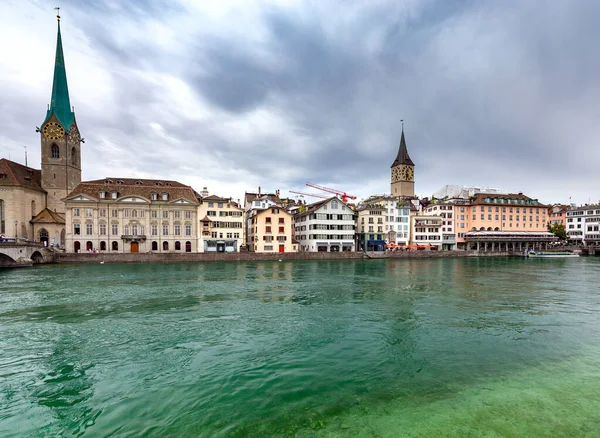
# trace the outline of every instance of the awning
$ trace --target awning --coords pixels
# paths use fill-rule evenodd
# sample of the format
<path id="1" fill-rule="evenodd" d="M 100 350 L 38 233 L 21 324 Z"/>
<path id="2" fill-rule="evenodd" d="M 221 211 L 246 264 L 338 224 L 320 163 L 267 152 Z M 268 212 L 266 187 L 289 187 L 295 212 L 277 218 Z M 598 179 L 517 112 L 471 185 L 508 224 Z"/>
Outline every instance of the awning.
<path id="1" fill-rule="evenodd" d="M 368 240 L 367 243 L 369 245 L 384 245 L 386 244 L 385 240 Z"/>

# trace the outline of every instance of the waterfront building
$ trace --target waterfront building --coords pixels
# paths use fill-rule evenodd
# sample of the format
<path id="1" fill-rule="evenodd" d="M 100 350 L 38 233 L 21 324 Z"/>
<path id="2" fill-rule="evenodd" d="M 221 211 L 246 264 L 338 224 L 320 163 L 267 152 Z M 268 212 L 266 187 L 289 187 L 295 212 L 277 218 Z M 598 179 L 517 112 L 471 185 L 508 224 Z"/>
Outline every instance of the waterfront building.
<path id="1" fill-rule="evenodd" d="M 152 179 L 106 178 L 101 180 L 81 182 L 65 199 L 67 231 L 66 236 L 66 251 L 75 252 L 95 250 L 111 252 L 197 252 L 198 206 L 197 194 L 191 187 L 175 181 Z"/>
<path id="2" fill-rule="evenodd" d="M 600 205 L 587 205 L 579 207 L 573 208 L 566 212 L 566 229 L 569 240 L 573 243 L 588 245 L 595 245 L 600 243 Z"/>
<path id="3" fill-rule="evenodd" d="M 403 126 L 397 155 L 391 167 L 391 196 L 398 198 L 414 198 L 415 165 L 409 156 L 406 144 Z"/>
<path id="4" fill-rule="evenodd" d="M 354 211 L 335 196 L 312 204 L 306 205 L 304 211 L 299 211 L 294 215 L 295 233 L 299 251 L 306 252 L 338 252 L 355 250 L 355 228 Z"/>
<path id="5" fill-rule="evenodd" d="M 398 246 L 403 247 L 409 245 L 411 233 L 410 221 L 411 211 L 415 212 L 416 208 L 409 198 L 402 198 L 386 195 L 376 195 L 367 199 L 364 203 L 372 205 L 380 205 L 384 207 L 383 230 L 385 232 L 384 239 L 388 247 Z"/>
<path id="6" fill-rule="evenodd" d="M 358 205 L 356 212 L 356 249 L 360 251 L 384 251 L 386 247 L 385 219 L 387 214 L 387 207 L 379 203 L 370 203 L 366 202 Z"/>
<path id="7" fill-rule="evenodd" d="M 246 215 L 246 242 L 248 250 L 255 252 L 296 252 L 298 244 L 293 240 L 292 229 L 292 214 L 285 209 L 279 197 L 279 189 L 274 193 L 262 193 L 260 186 L 257 193 L 245 192 L 245 199 L 244 208 Z"/>
<path id="8" fill-rule="evenodd" d="M 442 249 L 442 227 L 443 217 L 435 215 L 416 214 L 411 217 L 411 245 L 430 247 L 432 249 Z"/>
<path id="9" fill-rule="evenodd" d="M 456 231 L 454 222 L 456 216 L 455 209 L 460 208 L 452 202 L 441 202 L 439 203 L 434 203 L 429 205 L 423 209 L 423 215 L 438 217 L 441 219 L 441 231 L 442 235 L 441 240 L 441 250 L 457 250 Z"/>
<path id="10" fill-rule="evenodd" d="M 206 196 L 197 196 L 199 204 L 198 209 L 198 216 L 200 219 L 200 231 L 198 234 L 198 252 L 239 252 L 243 246 L 245 250 L 244 230 L 245 226 L 244 210 L 239 204 L 231 199 L 208 194 L 205 187 L 204 190 Z"/>

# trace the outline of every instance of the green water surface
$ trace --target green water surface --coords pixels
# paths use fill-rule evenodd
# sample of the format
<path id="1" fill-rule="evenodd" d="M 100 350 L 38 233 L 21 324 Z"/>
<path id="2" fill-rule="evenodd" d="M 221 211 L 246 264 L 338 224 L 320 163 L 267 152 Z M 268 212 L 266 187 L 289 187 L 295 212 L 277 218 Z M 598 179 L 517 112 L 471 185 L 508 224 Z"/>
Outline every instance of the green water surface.
<path id="1" fill-rule="evenodd" d="M 16 270 L 0 270 L 0 436 L 88 436 L 261 437 L 265 436 L 388 437 L 600 437 L 600 258 L 559 259 L 463 258 L 456 259 L 100 265 L 55 265 Z"/>

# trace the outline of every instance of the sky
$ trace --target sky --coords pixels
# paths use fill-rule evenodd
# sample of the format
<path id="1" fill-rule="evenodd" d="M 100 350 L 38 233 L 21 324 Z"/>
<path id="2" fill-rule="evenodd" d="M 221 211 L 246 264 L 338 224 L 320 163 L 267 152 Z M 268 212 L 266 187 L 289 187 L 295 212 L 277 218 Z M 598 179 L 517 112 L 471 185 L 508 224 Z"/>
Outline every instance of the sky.
<path id="1" fill-rule="evenodd" d="M 409 154 L 415 163 L 415 194 L 426 197 L 447 184 L 473 185 L 523 193 L 544 203 L 592 203 L 600 201 L 600 111 L 600 50 L 596 47 L 600 36 L 600 2 L 592 0 L 367 0 L 361 1 L 229 0 L 62 0 L 61 29 L 71 102 L 83 137 L 82 162 L 84 181 L 108 176 L 173 179 L 221 196 L 242 199 L 244 192 L 280 190 L 283 197 L 291 190 L 316 192 L 305 185 L 306 181 L 342 190 L 359 197 L 390 192 L 390 168 L 398 149 L 403 120 Z M 56 41 L 55 0 L 3 0 L 0 4 L 0 37 L 5 41 L 0 76 L 1 112 L 0 155 L 22 163 L 27 145 L 29 166 L 40 168 L 40 143 L 35 128 L 43 122 L 50 98 Z"/>

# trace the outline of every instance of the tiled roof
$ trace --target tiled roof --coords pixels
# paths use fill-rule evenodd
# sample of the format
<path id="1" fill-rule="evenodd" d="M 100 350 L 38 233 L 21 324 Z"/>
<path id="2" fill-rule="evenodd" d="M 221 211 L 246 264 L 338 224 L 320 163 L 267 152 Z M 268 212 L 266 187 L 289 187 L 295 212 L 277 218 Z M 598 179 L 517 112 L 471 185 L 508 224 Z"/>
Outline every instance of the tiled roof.
<path id="1" fill-rule="evenodd" d="M 252 202 L 255 200 L 270 200 L 275 203 L 280 204 L 281 200 L 277 194 L 271 193 L 262 193 L 260 194 L 256 193 L 252 193 L 246 192 L 245 195 L 245 203 Z"/>
<path id="2" fill-rule="evenodd" d="M 45 192 L 41 186 L 41 171 L 39 170 L 24 166 L 20 164 L 3 158 L 4 159 L 0 159 L 0 186 L 18 186 L 38 191 Z"/>
<path id="3" fill-rule="evenodd" d="M 183 184 L 176 181 L 170 181 L 150 179 L 114 178 L 106 178 L 101 180 L 88 181 L 80 183 L 68 196 L 68 198 L 78 195 L 83 195 L 95 199 L 99 199 L 99 191 L 105 191 L 107 199 L 110 197 L 110 193 L 115 191 L 118 192 L 117 200 L 129 196 L 139 196 L 150 200 L 152 193 L 158 194 L 161 202 L 160 194 L 167 193 L 169 197 L 168 201 L 171 201 L 182 198 L 194 203 L 198 203 L 194 190 L 189 186 Z M 160 182 L 162 185 L 156 185 L 155 182 Z"/>
<path id="4" fill-rule="evenodd" d="M 324 205 L 328 203 L 330 201 L 337 198 L 338 197 L 334 196 L 333 197 L 310 204 L 306 205 L 306 210 L 301 212 L 296 213 L 296 216 L 299 217 L 311 214 L 313 213 Z M 340 203 L 344 203 L 340 200 L 339 201 Z"/>
<path id="5" fill-rule="evenodd" d="M 47 208 L 45 208 L 32 219 L 30 223 L 46 223 L 65 224 L 65 218 L 58 213 L 52 211 Z"/>
<path id="6" fill-rule="evenodd" d="M 471 205 L 518 205 L 543 206 L 538 200 L 530 198 L 522 193 L 516 194 L 494 194 L 478 193 L 471 198 Z M 511 202 L 506 202 L 511 200 L 520 201 L 525 201 L 522 205 L 519 201 L 519 203 L 512 204 Z M 489 201 L 485 202 L 487 198 Z"/>

